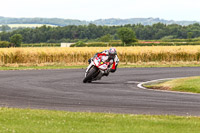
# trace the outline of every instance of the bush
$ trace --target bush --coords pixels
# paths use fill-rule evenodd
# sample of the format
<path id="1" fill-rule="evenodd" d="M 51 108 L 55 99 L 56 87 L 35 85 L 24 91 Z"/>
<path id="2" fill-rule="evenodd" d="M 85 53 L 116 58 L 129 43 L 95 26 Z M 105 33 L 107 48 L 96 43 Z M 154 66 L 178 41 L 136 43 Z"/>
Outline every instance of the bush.
<path id="1" fill-rule="evenodd" d="M 60 47 L 60 43 L 34 43 L 32 44 L 21 44 L 21 47 Z"/>
<path id="2" fill-rule="evenodd" d="M 86 45 L 84 42 L 80 41 L 79 41 L 76 43 L 71 45 L 70 47 L 85 47 Z"/>
<path id="3" fill-rule="evenodd" d="M 162 41 L 162 42 L 197 42 L 197 41 L 200 41 L 200 38 L 193 38 L 193 39 L 166 39 L 166 38 L 159 40 L 159 41 Z M 157 40 L 158 41 L 158 40 Z"/>
<path id="4" fill-rule="evenodd" d="M 105 47 L 109 46 L 109 43 L 99 42 L 95 42 L 91 43 L 87 43 L 87 46 L 90 47 Z"/>
<path id="5" fill-rule="evenodd" d="M 0 41 L 0 47 L 2 48 L 6 47 L 10 47 L 11 45 L 11 43 L 7 41 Z"/>

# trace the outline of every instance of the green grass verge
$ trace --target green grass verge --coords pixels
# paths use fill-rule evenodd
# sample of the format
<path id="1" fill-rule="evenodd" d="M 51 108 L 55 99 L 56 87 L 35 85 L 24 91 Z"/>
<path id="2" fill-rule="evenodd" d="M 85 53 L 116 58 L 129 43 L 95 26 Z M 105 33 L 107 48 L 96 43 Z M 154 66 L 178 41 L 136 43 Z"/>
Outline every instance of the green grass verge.
<path id="1" fill-rule="evenodd" d="M 45 69 L 84 69 L 88 66 L 84 65 L 74 66 L 60 66 L 54 65 L 56 66 L 17 66 L 19 67 L 6 66 L 0 67 L 0 70 L 30 70 Z"/>
<path id="2" fill-rule="evenodd" d="M 200 77 L 190 77 L 188 78 L 175 79 L 168 81 L 166 81 L 162 83 L 152 84 L 148 85 L 144 85 L 145 87 L 154 89 L 158 89 L 176 91 L 187 92 L 200 93 Z"/>
<path id="3" fill-rule="evenodd" d="M 22 66 L 18 65 L 20 66 L 0 66 L 0 70 L 29 70 L 46 69 L 84 69 L 89 65 L 71 65 L 73 66 L 69 65 L 70 66 L 62 65 L 55 65 L 33 66 Z M 117 67 L 120 68 L 140 68 L 157 67 L 200 67 L 200 64 L 158 64 L 160 63 L 154 64 L 143 63 L 141 64 L 121 64 Z"/>
<path id="4" fill-rule="evenodd" d="M 195 117 L 187 116 L 189 117 L 177 116 L 165 116 L 145 115 L 117 114 L 95 113 L 78 113 L 59 111 L 37 110 L 25 109 L 1 108 L 0 109 L 0 132 L 3 133 L 199 133 L 200 129 L 200 117 Z"/>
<path id="5" fill-rule="evenodd" d="M 143 68 L 158 67 L 200 67 L 200 64 L 158 64 L 160 63 L 156 64 L 151 64 L 145 63 L 147 64 L 144 63 L 142 64 L 129 64 L 131 65 L 127 64 L 128 65 L 125 64 L 119 65 L 119 68 Z"/>

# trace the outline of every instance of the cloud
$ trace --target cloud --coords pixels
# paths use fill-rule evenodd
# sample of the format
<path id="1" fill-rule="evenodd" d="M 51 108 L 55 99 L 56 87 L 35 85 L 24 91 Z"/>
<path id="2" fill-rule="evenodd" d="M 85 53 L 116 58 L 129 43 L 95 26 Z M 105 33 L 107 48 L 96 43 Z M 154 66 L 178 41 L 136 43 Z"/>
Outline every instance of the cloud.
<path id="1" fill-rule="evenodd" d="M 198 13 L 200 12 L 199 4 L 200 6 L 200 1 L 196 0 L 189 0 L 191 1 L 185 0 L 15 0 L 17 1 L 11 0 L 5 0 L 1 1 L 0 16 L 11 17 L 46 17 L 51 18 L 49 17 L 66 18 L 75 19 L 88 20 L 92 20 L 102 18 L 123 18 L 146 17 L 158 17 L 166 19 L 183 20 L 200 20 Z"/>

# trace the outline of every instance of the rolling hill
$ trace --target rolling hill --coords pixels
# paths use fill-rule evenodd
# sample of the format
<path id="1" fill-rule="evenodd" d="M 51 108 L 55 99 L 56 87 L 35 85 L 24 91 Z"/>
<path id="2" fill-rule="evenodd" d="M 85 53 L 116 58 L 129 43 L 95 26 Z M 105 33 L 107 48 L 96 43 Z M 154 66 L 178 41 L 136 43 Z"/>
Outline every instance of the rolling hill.
<path id="1" fill-rule="evenodd" d="M 196 23 L 200 23 L 200 22 L 196 21 L 182 21 L 166 20 L 158 18 L 139 18 L 121 19 L 114 18 L 106 19 L 100 19 L 92 21 L 86 21 L 70 19 L 52 18 L 17 18 L 1 17 L 0 15 L 0 25 L 17 24 L 37 24 L 54 25 L 59 26 L 76 25 L 86 25 L 90 23 L 92 23 L 98 25 L 119 25 L 134 24 L 151 25 L 157 23 L 171 24 L 188 25 Z"/>

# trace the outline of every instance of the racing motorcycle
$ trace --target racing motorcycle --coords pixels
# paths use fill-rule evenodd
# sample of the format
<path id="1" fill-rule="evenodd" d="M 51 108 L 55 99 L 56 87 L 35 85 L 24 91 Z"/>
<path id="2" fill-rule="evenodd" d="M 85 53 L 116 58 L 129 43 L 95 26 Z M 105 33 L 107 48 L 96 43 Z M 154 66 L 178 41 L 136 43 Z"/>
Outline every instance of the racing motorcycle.
<path id="1" fill-rule="evenodd" d="M 92 60 L 90 64 L 87 68 L 85 74 L 85 78 L 83 79 L 83 83 L 91 83 L 91 82 L 96 80 L 100 80 L 105 72 L 106 71 L 107 71 L 110 66 L 110 62 L 106 62 L 104 57 L 106 56 L 99 56 L 101 57 L 97 57 Z"/>

